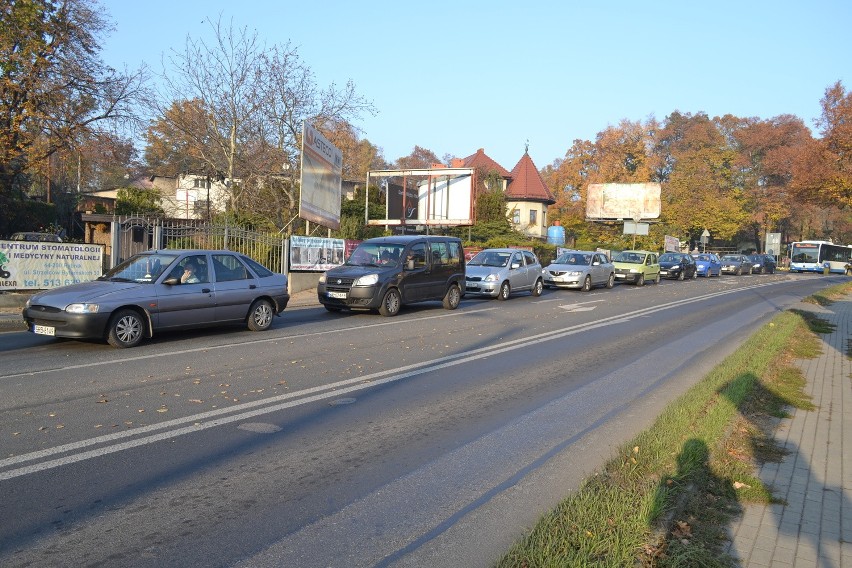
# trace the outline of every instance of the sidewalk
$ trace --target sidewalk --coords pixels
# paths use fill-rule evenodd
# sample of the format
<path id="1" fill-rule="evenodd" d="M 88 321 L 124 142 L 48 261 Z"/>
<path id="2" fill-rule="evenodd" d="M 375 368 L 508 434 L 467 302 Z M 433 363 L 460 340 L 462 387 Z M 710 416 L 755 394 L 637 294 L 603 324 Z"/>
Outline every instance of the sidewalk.
<path id="1" fill-rule="evenodd" d="M 811 411 L 793 410 L 793 417 L 779 422 L 775 439 L 789 452 L 780 463 L 767 463 L 760 468 L 759 476 L 785 504 L 745 505 L 743 514 L 730 528 L 731 542 L 728 552 L 746 568 L 852 568 L 852 361 L 846 351 L 852 348 L 852 295 L 825 307 L 802 303 L 800 308 L 816 312 L 837 326 L 833 333 L 823 336 L 823 353 L 816 359 L 797 361 L 808 381 L 806 388 L 817 408 Z"/>

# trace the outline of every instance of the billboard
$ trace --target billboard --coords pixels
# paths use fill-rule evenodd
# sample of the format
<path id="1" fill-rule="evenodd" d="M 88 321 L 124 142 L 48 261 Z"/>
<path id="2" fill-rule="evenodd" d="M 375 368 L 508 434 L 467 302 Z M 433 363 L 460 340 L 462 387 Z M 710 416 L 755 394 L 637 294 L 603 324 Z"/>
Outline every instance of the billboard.
<path id="1" fill-rule="evenodd" d="M 386 219 L 364 219 L 370 225 L 413 225 L 450 226 L 469 225 L 473 223 L 473 193 L 475 185 L 475 170 L 471 168 L 456 168 L 435 167 L 423 169 L 393 170 L 373 170 L 368 172 L 366 185 L 369 193 L 369 187 L 381 187 L 386 191 L 387 205 Z"/>
<path id="2" fill-rule="evenodd" d="M 305 121 L 303 125 L 299 216 L 304 219 L 337 230 L 340 224 L 342 168 L 342 152 L 334 146 L 317 130 Z"/>
<path id="3" fill-rule="evenodd" d="M 636 221 L 659 218 L 661 211 L 661 185 L 657 183 L 607 183 L 603 184 L 590 184 L 587 191 L 586 206 L 586 219 L 591 220 L 632 220 Z"/>
<path id="4" fill-rule="evenodd" d="M 12 241 L 0 241 L 0 290 L 47 289 L 94 280 L 103 274 L 103 245 L 92 244 Z"/>

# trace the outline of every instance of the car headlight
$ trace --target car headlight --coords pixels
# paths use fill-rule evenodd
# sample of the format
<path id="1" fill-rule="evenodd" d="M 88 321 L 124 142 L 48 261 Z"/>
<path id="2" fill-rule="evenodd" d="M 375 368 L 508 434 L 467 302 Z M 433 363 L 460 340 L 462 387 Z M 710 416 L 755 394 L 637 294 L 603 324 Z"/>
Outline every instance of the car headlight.
<path id="1" fill-rule="evenodd" d="M 640 271 L 640 270 L 635 268 L 631 268 L 630 271 L 630 273 L 639 273 Z"/>
<path id="2" fill-rule="evenodd" d="M 378 281 L 378 274 L 374 273 L 359 277 L 353 284 L 355 286 L 370 286 L 375 285 Z"/>
<path id="3" fill-rule="evenodd" d="M 758 264 L 754 264 L 753 267 L 754 268 L 759 268 L 760 266 L 759 262 Z"/>
<path id="4" fill-rule="evenodd" d="M 498 280 L 499 279 L 497 274 L 491 274 L 487 275 L 483 280 L 483 281 L 488 282 L 494 282 Z"/>
<path id="5" fill-rule="evenodd" d="M 97 313 L 99 310 L 99 304 L 79 303 L 69 304 L 64 310 L 69 313 L 80 314 L 86 314 Z"/>
<path id="6" fill-rule="evenodd" d="M 326 281 L 326 273 L 323 273 L 319 278 L 318 283 L 323 283 L 323 285 Z"/>

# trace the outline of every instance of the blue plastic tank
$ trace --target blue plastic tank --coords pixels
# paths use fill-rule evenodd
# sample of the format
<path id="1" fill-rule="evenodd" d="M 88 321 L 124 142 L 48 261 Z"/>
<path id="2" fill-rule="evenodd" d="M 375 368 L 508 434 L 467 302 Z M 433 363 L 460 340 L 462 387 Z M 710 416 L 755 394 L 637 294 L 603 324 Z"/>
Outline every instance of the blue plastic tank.
<path id="1" fill-rule="evenodd" d="M 555 245 L 564 245 L 565 241 L 565 230 L 563 226 L 556 225 L 548 227 L 547 232 L 547 243 Z"/>

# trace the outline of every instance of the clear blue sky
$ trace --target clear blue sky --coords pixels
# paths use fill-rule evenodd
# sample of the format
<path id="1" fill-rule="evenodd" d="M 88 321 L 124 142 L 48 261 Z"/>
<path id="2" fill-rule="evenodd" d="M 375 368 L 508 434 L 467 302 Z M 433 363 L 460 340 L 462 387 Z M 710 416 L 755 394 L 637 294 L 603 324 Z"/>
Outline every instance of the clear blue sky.
<path id="1" fill-rule="evenodd" d="M 463 158 L 480 148 L 506 168 L 513 169 L 529 141 L 529 153 L 539 169 L 563 156 L 575 139 L 594 140 L 598 132 L 625 119 L 636 122 L 653 116 L 661 120 L 674 111 L 764 118 L 793 113 L 813 129 L 825 89 L 839 80 L 852 91 L 852 3 L 847 0 L 718 0 L 713 2 L 532 0 L 527 2 L 440 0 L 430 2 L 249 0 L 241 2 L 181 0 L 101 1 L 116 29 L 104 43 L 102 56 L 113 68 L 136 67 L 143 62 L 158 70 L 163 53 L 184 47 L 186 37 L 209 38 L 212 30 L 206 19 L 234 20 L 235 26 L 255 29 L 268 46 L 290 42 L 315 74 L 319 87 L 353 80 L 360 94 L 372 101 L 379 113 L 357 123 L 371 143 L 382 148 L 388 162 L 409 154 L 416 144 L 442 157 L 447 153 Z"/>

